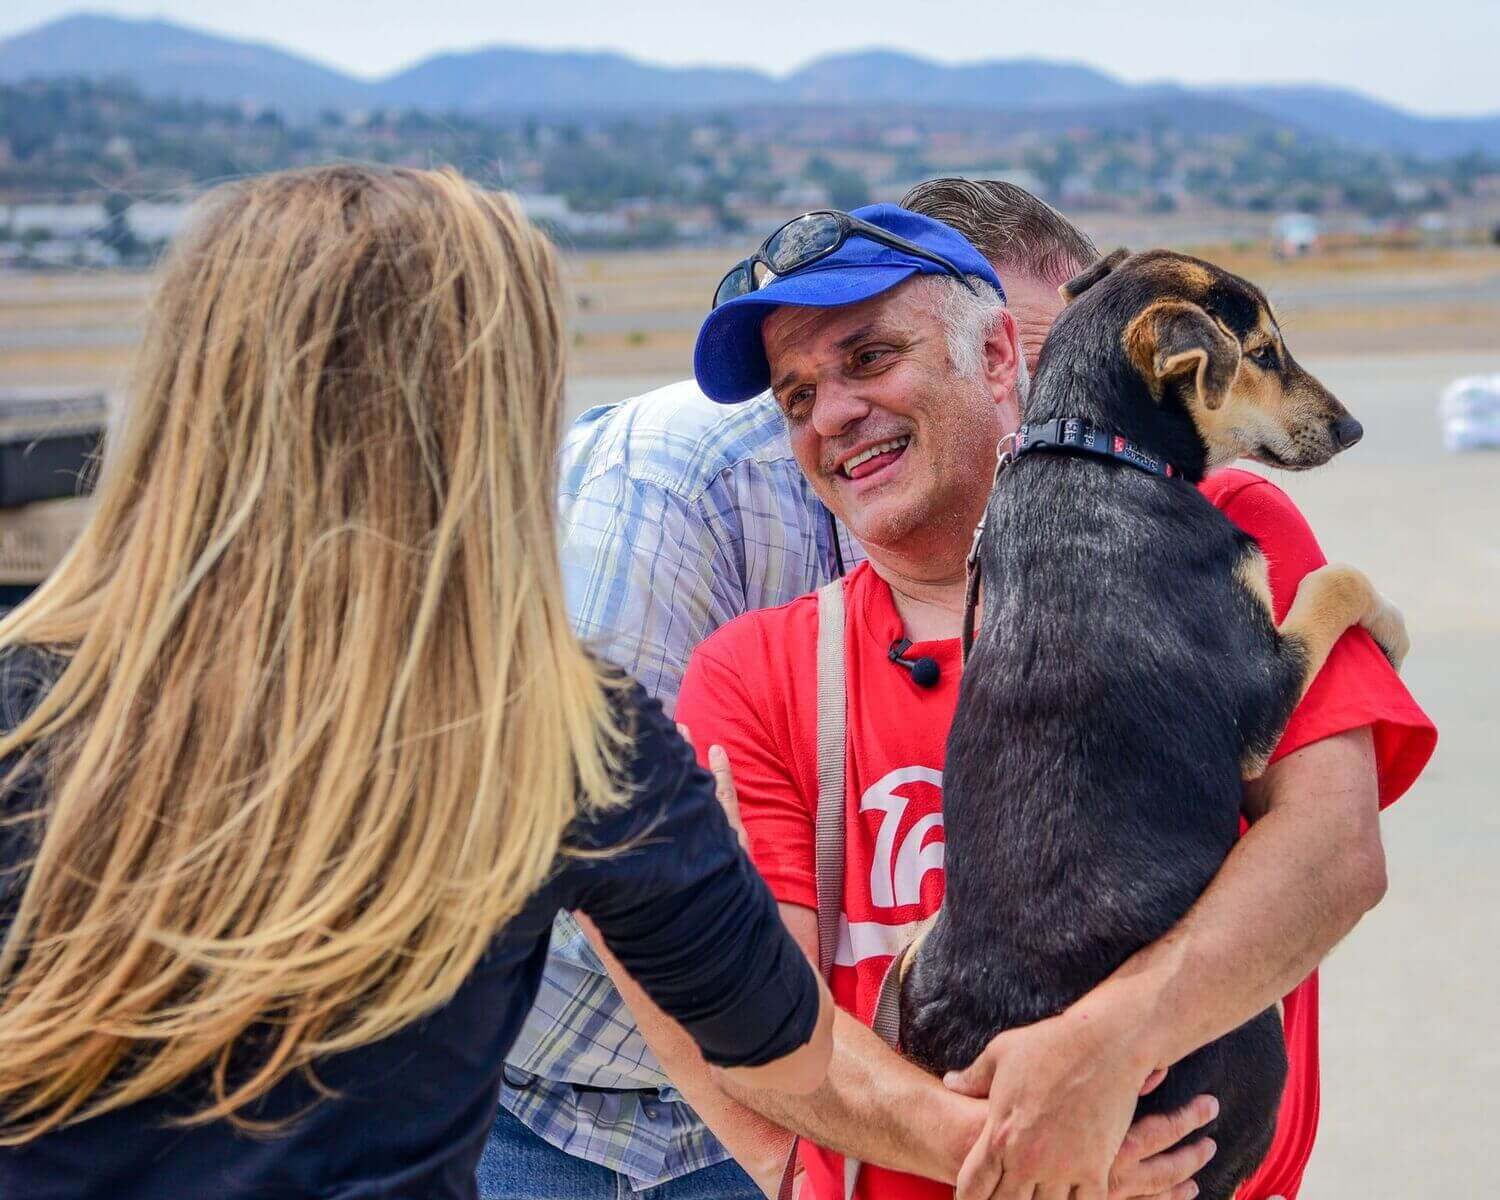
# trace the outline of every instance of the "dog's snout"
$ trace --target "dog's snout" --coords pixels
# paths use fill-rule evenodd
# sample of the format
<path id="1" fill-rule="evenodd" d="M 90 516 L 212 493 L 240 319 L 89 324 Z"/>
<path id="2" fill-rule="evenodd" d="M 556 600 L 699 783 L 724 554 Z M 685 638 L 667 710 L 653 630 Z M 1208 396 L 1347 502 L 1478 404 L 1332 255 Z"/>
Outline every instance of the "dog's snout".
<path id="1" fill-rule="evenodd" d="M 1333 432 L 1341 448 L 1346 449 L 1356 444 L 1363 438 L 1363 428 L 1360 422 L 1352 416 L 1344 416 L 1336 421 L 1333 426 Z"/>

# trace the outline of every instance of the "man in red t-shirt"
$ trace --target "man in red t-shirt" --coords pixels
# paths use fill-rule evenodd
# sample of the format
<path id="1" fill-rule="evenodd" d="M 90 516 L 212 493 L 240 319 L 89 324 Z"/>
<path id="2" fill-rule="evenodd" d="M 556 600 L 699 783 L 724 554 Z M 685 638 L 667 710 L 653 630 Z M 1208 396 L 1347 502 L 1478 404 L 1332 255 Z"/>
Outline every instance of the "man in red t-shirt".
<path id="1" fill-rule="evenodd" d="M 861 542 L 870 559 L 844 579 L 847 718 L 845 888 L 831 985 L 839 1004 L 869 1024 L 886 963 L 943 900 L 941 785 L 945 741 L 957 696 L 965 553 L 990 487 L 998 438 L 1015 427 L 1023 368 L 1009 315 L 988 318 L 946 279 L 891 275 L 880 255 L 842 268 L 837 251 L 822 260 L 821 296 L 854 295 L 855 303 L 753 302 L 755 347 L 740 330 L 704 327 L 715 357 L 705 361 L 700 337 L 699 382 L 712 397 L 730 400 L 757 381 L 756 345 L 788 422 L 793 448 L 814 489 Z M 1273 1149 L 1241 1200 L 1295 1197 L 1317 1127 L 1317 962 L 1384 892 L 1377 811 L 1406 791 L 1431 754 L 1436 732 L 1369 638 L 1358 629 L 1343 637 L 1294 716 L 1267 773 L 1246 791 L 1249 833 L 1146 971 L 1107 982 L 1079 1004 L 1091 1021 L 1063 1017 L 1002 1035 L 956 1089 L 991 1097 L 991 1121 L 958 1174 L 960 1196 L 1026 1196 L 1016 1162 L 1047 1165 L 1049 1134 L 1093 1116 L 1103 1095 L 1128 1104 L 1150 1073 L 1236 1026 L 1283 994 L 1291 1071 Z M 727 750 L 753 857 L 782 905 L 788 925 L 816 959 L 816 599 L 809 597 L 733 621 L 701 644 L 684 680 L 676 713 L 701 747 Z M 950 1187 L 885 1169 L 921 1160 L 910 1143 L 958 1136 L 937 1111 L 914 1111 L 908 1065 L 872 1037 L 838 1052 L 821 1111 L 747 1095 L 748 1104 L 820 1144 L 802 1150 L 808 1184 L 817 1200 L 844 1196 L 843 1149 L 864 1159 L 855 1195 L 867 1200 L 950 1195 Z M 1269 482 L 1235 469 L 1207 477 L 1201 489 L 1227 516 L 1261 542 L 1279 618 L 1303 576 L 1325 560 L 1294 505 Z M 940 672 L 935 687 L 921 688 L 889 652 L 906 639 L 905 659 L 933 658 Z M 860 268 L 883 278 L 861 298 L 850 282 Z M 1094 1179 L 1101 1164 L 1076 1164 Z"/>

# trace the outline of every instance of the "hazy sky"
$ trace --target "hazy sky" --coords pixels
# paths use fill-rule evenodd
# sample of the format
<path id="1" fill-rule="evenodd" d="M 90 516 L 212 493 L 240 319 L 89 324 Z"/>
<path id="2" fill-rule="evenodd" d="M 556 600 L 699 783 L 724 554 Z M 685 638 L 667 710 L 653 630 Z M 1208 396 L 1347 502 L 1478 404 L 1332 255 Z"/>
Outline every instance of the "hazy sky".
<path id="1" fill-rule="evenodd" d="M 0 37 L 81 8 L 138 16 L 159 16 L 240 37 L 269 41 L 359 74 L 379 75 L 440 49 L 464 49 L 497 43 L 556 48 L 608 48 L 659 62 L 752 64 L 780 73 L 827 52 L 881 45 L 948 61 L 1025 55 L 1087 62 L 1130 80 L 1173 79 L 1188 82 L 1320 82 L 1351 86 L 1412 109 L 1430 113 L 1500 113 L 1500 0 L 1140 0 L 1127 4 L 1088 0 L 1018 3 L 1006 0 L 867 0 L 861 5 L 813 0 L 742 0 L 732 3 L 678 0 L 206 0 L 7 0 L 0 8 Z"/>

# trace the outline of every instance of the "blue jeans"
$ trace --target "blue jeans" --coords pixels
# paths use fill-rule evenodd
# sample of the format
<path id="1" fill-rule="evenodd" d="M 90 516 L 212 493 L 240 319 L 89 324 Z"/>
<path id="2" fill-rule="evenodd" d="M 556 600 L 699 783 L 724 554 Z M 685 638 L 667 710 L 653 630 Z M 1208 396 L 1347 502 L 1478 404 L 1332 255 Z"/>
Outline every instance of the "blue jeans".
<path id="1" fill-rule="evenodd" d="M 749 1176 L 731 1159 L 640 1191 L 633 1191 L 626 1176 L 555 1148 L 501 1107 L 487 1141 L 476 1175 L 481 1200 L 765 1200 Z"/>

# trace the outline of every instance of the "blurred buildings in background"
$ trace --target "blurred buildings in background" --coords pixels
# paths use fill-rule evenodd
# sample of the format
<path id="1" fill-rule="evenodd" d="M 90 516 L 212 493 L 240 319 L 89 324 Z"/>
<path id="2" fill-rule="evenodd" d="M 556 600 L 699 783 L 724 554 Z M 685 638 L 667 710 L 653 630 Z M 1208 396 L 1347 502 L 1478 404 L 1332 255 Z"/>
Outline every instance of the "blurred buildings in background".
<path id="1" fill-rule="evenodd" d="M 1500 155 L 1477 149 L 1424 156 L 1411 150 L 1373 149 L 1264 119 L 1211 120 L 1189 107 L 1175 124 L 1168 108 L 1113 124 L 1106 108 L 1062 117 L 894 105 L 763 105 L 698 111 L 480 116 L 387 108 L 288 115 L 275 108 L 154 99 L 127 83 L 66 80 L 0 84 L 0 267 L 98 267 L 146 263 L 181 226 L 188 201 L 207 184 L 235 175 L 350 158 L 423 166 L 450 164 L 482 182 L 518 191 L 529 213 L 571 248 L 612 248 L 739 241 L 808 208 L 897 200 L 913 182 L 941 173 L 1009 179 L 1099 226 L 1115 218 L 1171 232 L 1163 241 L 1262 244 L 1296 256 L 1360 238 L 1404 245 L 1488 241 L 1500 222 Z"/>

